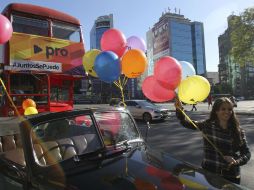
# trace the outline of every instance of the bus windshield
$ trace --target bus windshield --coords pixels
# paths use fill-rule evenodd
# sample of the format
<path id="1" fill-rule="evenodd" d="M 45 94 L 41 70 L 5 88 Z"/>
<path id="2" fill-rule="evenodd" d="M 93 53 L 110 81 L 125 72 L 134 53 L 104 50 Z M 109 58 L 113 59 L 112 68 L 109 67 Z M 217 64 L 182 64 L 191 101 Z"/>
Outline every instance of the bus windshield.
<path id="1" fill-rule="evenodd" d="M 13 23 L 12 21 L 13 27 L 13 31 L 16 32 L 30 34 L 38 35 L 43 36 L 48 36 L 49 26 L 49 24 L 47 20 L 43 20 L 39 19 L 31 18 L 15 15 L 13 15 Z"/>
<path id="2" fill-rule="evenodd" d="M 53 37 L 61 39 L 68 40 L 75 42 L 80 42 L 80 27 L 69 24 L 59 22 L 55 21 L 52 22 L 52 27 Z"/>
<path id="3" fill-rule="evenodd" d="M 50 27 L 48 20 L 44 20 L 35 18 L 30 18 L 22 16 L 17 15 L 13 15 L 13 28 L 14 32 L 16 32 L 30 34 L 42 36 L 49 36 L 49 25 Z M 75 42 L 80 42 L 81 40 L 80 33 L 81 35 L 80 27 L 72 24 L 56 21 L 52 21 L 52 37 L 60 39 L 67 40 Z"/>

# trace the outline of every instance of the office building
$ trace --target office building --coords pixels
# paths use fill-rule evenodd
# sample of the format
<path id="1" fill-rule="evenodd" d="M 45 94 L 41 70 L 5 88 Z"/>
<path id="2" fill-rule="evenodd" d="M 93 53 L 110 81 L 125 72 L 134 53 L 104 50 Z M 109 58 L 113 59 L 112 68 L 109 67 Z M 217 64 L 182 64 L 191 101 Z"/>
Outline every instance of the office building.
<path id="1" fill-rule="evenodd" d="M 96 19 L 92 28 L 90 32 L 90 49 L 101 49 L 100 42 L 102 36 L 105 31 L 111 28 L 113 28 L 113 14 L 111 14 L 107 15 L 101 16 Z"/>
<path id="2" fill-rule="evenodd" d="M 98 78 L 92 77 L 90 77 L 91 83 L 91 88 L 88 93 L 98 96 L 100 96 L 102 104 L 103 103 L 108 103 L 111 98 L 121 98 L 121 96 L 120 89 L 113 83 L 106 83 L 102 81 Z M 101 49 L 100 41 L 102 36 L 105 31 L 111 28 L 113 28 L 113 16 L 111 13 L 110 15 L 106 15 L 98 17 L 95 21 L 93 26 L 90 32 L 90 49 Z M 128 79 L 128 81 L 124 89 L 125 99 L 135 98 L 137 89 L 137 80 L 135 79 Z"/>
<path id="3" fill-rule="evenodd" d="M 228 18 L 228 27 L 223 34 L 218 37 L 219 51 L 219 78 L 220 84 L 221 86 L 229 88 L 229 93 L 231 93 L 235 96 L 243 96 L 248 97 L 253 96 L 254 92 L 254 86 L 253 82 L 254 74 L 254 67 L 252 63 L 244 63 L 246 64 L 240 66 L 240 64 L 235 62 L 230 52 L 233 47 L 230 40 L 232 31 L 232 29 L 230 26 L 230 20 L 237 16 L 235 15 L 230 15 Z"/>
<path id="4" fill-rule="evenodd" d="M 198 75 L 206 76 L 206 64 L 205 51 L 204 34 L 203 23 L 199 22 L 192 22 L 180 14 L 180 9 L 178 14 L 176 8 L 174 13 L 170 13 L 170 8 L 168 12 L 163 13 L 158 22 L 154 24 L 153 28 L 150 28 L 146 35 L 147 39 L 147 54 L 149 63 L 148 70 L 148 75 L 152 75 L 154 66 L 157 60 L 164 56 L 171 56 L 175 58 L 180 61 L 186 61 L 192 63 Z"/>

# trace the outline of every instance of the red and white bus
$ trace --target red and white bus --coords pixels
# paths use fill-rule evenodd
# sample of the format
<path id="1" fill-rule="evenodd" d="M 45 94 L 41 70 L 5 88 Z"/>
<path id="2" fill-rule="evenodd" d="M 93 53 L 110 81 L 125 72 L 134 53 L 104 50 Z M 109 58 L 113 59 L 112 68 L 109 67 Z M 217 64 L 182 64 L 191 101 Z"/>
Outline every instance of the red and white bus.
<path id="1" fill-rule="evenodd" d="M 82 58 L 85 52 L 80 22 L 74 17 L 62 12 L 44 7 L 27 4 L 14 3 L 9 5 L 3 10 L 2 14 L 9 18 L 13 27 L 13 33 L 11 39 L 6 43 L 0 47 L 0 74 L 6 86 L 8 92 L 19 112 L 23 115 L 22 102 L 29 97 L 35 101 L 39 112 L 44 112 L 49 111 L 54 112 L 73 109 L 73 93 L 74 81 L 86 76 L 82 64 Z M 5 91 L 1 88 L 1 102 L 0 109 L 1 111 L 0 116 L 11 116 L 15 115 L 14 109 L 8 99 Z"/>

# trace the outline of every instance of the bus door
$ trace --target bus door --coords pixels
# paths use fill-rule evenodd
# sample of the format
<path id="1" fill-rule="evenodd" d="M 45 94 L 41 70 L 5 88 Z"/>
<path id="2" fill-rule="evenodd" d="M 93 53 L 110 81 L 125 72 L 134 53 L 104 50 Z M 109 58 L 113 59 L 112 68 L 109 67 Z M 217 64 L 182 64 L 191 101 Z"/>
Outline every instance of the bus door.
<path id="1" fill-rule="evenodd" d="M 60 75 L 51 75 L 50 78 L 50 111 L 55 112 L 61 111 L 72 110 L 73 108 L 73 91 L 74 79 L 72 76 Z"/>

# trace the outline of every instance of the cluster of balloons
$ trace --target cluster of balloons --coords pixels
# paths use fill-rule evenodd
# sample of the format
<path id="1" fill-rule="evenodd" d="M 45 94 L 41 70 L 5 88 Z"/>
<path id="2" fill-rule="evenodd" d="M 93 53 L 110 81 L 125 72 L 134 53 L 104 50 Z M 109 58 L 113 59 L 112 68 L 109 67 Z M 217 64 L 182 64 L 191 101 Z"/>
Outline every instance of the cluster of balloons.
<path id="1" fill-rule="evenodd" d="M 22 104 L 22 108 L 24 109 L 24 115 L 29 115 L 38 114 L 38 110 L 36 108 L 36 104 L 33 100 L 28 98 L 29 99 L 24 100 Z"/>
<path id="2" fill-rule="evenodd" d="M 177 60 L 172 57 L 168 56 L 165 56 L 161 58 L 155 63 L 154 70 L 154 75 L 150 76 L 149 76 L 143 81 L 142 86 L 142 90 L 145 96 L 149 99 L 156 102 L 163 102 L 168 101 L 174 98 L 175 96 L 175 91 L 174 91 L 181 81 L 182 69 L 180 64 Z"/>
<path id="3" fill-rule="evenodd" d="M 147 66 L 147 59 L 145 54 L 146 46 L 144 40 L 138 37 L 134 36 L 129 37 L 127 41 L 123 33 L 119 30 L 113 28 L 104 32 L 101 39 L 101 50 L 95 49 L 90 50 L 84 55 L 83 60 L 83 65 L 87 73 L 94 77 L 97 77 L 104 82 L 111 83 L 119 79 L 120 75 L 123 74 L 129 78 L 137 78 L 146 70 Z"/>
<path id="4" fill-rule="evenodd" d="M 156 102 L 163 102 L 171 100 L 175 97 L 176 92 L 178 91 L 178 95 L 180 100 L 185 103 L 190 104 L 195 104 L 206 99 L 210 92 L 210 85 L 207 79 L 201 76 L 197 75 L 193 66 L 191 63 L 184 61 L 179 61 L 172 57 L 168 56 L 164 56 L 158 60 L 155 64 L 154 69 L 154 75 L 148 77 L 143 81 L 142 86 L 142 90 L 145 96 L 149 99 Z"/>
<path id="5" fill-rule="evenodd" d="M 9 20 L 4 16 L 0 14 L 0 44 L 4 44 L 5 43 L 11 38 L 13 30 L 12 26 Z"/>

